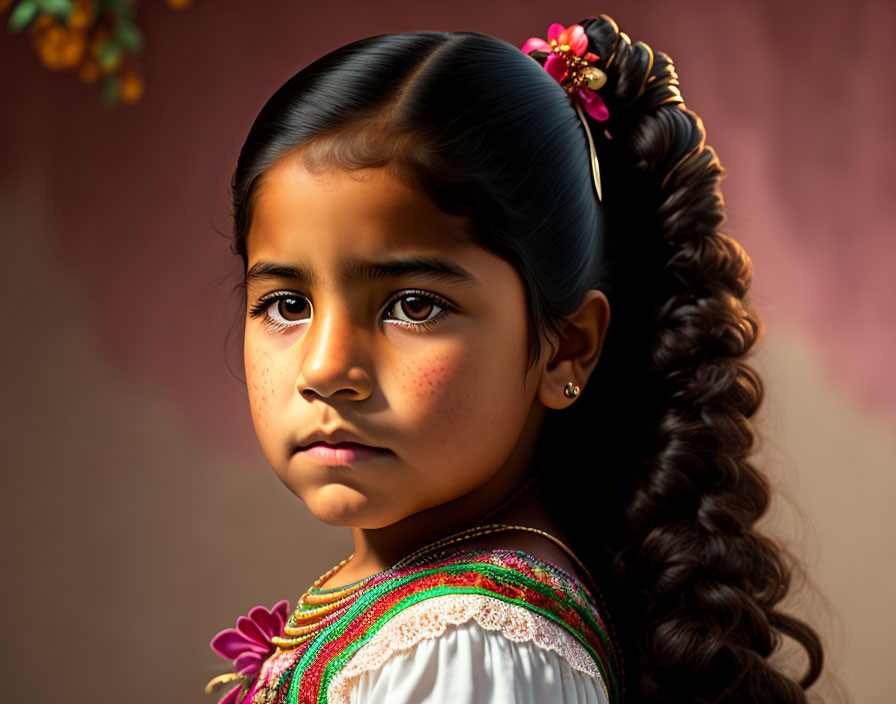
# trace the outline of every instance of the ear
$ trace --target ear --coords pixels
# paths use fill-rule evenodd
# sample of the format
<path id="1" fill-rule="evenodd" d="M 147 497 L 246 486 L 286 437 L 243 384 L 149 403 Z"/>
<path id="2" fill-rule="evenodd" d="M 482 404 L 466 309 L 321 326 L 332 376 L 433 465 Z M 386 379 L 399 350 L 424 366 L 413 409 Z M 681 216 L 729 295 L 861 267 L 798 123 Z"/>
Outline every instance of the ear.
<path id="1" fill-rule="evenodd" d="M 610 319 L 609 303 L 604 293 L 596 289 L 585 292 L 582 302 L 576 311 L 559 322 L 560 333 L 542 342 L 542 367 L 537 396 L 544 406 L 555 409 L 566 408 L 576 400 L 565 395 L 564 390 L 569 382 L 580 387 L 580 395 L 600 356 Z"/>

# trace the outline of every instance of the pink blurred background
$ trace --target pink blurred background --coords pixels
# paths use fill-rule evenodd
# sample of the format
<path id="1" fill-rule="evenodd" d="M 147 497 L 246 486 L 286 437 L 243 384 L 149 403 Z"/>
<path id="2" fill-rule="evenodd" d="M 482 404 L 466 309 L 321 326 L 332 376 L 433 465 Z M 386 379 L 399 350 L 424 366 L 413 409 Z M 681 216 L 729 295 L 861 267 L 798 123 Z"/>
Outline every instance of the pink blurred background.
<path id="1" fill-rule="evenodd" d="M 765 525 L 803 561 L 806 578 L 786 603 L 816 626 L 825 639 L 828 670 L 816 692 L 829 697 L 842 685 L 858 702 L 889 700 L 890 634 L 896 630 L 896 518 L 896 381 L 894 159 L 891 33 L 896 26 L 896 7 L 883 2 L 589 2 L 469 2 L 410 6 L 394 0 L 376 3 L 198 2 L 182 12 L 145 0 L 136 16 L 148 40 L 142 59 L 147 92 L 137 105 L 103 109 L 96 86 L 43 68 L 25 37 L 0 30 L 0 223 L 5 244 L 2 367 L 4 373 L 3 570 L 5 701 L 42 700 L 214 703 L 220 696 L 202 694 L 204 682 L 228 668 L 208 647 L 209 638 L 256 604 L 295 598 L 318 576 L 352 549 L 347 531 L 320 525 L 276 479 L 257 447 L 242 381 L 241 342 L 237 333 L 239 262 L 228 250 L 228 183 L 240 146 L 260 106 L 286 79 L 319 55 L 364 35 L 422 29 L 474 30 L 520 45 L 555 21 L 567 24 L 605 12 L 623 31 L 674 58 L 686 104 L 700 115 L 728 175 L 723 185 L 729 216 L 727 231 L 743 243 L 755 263 L 753 298 L 767 326 L 754 361 L 766 380 L 767 396 L 758 420 L 763 436 L 759 457 L 778 493 Z"/>

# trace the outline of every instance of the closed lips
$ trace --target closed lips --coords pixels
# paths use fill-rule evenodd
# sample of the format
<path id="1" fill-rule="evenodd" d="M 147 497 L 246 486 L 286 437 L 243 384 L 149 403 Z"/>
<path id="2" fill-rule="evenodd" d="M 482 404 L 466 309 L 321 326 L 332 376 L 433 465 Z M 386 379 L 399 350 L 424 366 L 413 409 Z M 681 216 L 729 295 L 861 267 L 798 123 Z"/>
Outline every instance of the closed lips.
<path id="1" fill-rule="evenodd" d="M 364 444 L 353 442 L 330 443 L 322 441 L 318 441 L 299 449 L 306 449 L 315 446 L 321 445 L 334 448 L 342 448 L 361 447 L 371 449 L 382 449 L 380 448 L 374 448 Z"/>
<path id="2" fill-rule="evenodd" d="M 315 446 L 337 449 L 341 448 L 357 450 L 361 448 L 375 450 L 383 450 L 383 448 L 362 442 L 360 438 L 366 437 L 350 428 L 336 428 L 329 430 L 319 428 L 305 434 L 296 442 L 296 451 L 303 451 Z"/>
<path id="3" fill-rule="evenodd" d="M 347 441 L 336 443 L 331 443 L 324 441 L 317 441 L 305 446 L 299 447 L 297 451 L 304 451 L 314 447 L 321 447 L 334 449 L 360 449 L 381 452 L 390 452 L 385 448 L 375 447 L 360 443 Z"/>

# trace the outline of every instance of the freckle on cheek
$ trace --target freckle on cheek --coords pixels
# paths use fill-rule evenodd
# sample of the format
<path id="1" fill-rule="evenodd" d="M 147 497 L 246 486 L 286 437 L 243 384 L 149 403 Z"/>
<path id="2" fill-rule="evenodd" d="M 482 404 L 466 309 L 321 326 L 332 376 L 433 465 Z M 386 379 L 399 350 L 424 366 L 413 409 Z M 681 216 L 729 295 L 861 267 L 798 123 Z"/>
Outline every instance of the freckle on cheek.
<path id="1" fill-rule="evenodd" d="M 249 367 L 250 390 L 257 422 L 261 428 L 267 428 L 271 424 L 267 409 L 269 397 L 273 398 L 274 387 L 269 375 L 271 370 L 267 364 L 252 362 Z"/>
<path id="2" fill-rule="evenodd" d="M 421 399 L 427 399 L 442 393 L 449 384 L 457 366 L 444 359 L 422 361 L 415 365 L 410 365 L 402 370 L 402 375 L 408 379 L 402 384 L 404 390 L 412 389 L 417 397 Z"/>

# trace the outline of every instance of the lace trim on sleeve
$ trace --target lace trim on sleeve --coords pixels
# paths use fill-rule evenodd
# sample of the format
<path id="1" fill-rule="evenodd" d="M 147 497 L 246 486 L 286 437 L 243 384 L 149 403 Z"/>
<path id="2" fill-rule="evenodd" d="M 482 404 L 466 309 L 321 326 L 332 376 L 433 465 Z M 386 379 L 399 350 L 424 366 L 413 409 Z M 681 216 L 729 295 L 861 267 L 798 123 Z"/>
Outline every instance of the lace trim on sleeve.
<path id="1" fill-rule="evenodd" d="M 574 669 L 600 679 L 600 672 L 586 649 L 566 628 L 529 609 L 481 594 L 448 594 L 423 600 L 405 609 L 386 622 L 380 630 L 356 652 L 330 683 L 327 700 L 332 704 L 349 704 L 348 693 L 353 681 L 363 673 L 379 669 L 394 653 L 411 648 L 423 640 L 440 637 L 449 625 L 459 625 L 474 619 L 483 629 L 499 632 L 511 641 L 532 643 L 543 650 L 554 651 L 570 663 Z"/>

